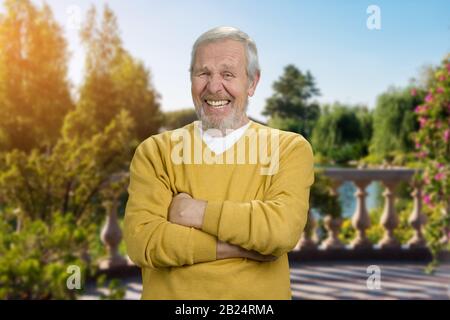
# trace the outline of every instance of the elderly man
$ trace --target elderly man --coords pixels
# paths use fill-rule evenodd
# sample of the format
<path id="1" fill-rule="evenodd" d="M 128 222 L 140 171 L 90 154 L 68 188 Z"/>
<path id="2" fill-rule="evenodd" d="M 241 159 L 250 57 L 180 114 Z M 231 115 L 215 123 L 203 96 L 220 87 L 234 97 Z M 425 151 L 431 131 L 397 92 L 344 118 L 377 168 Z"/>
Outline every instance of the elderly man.
<path id="1" fill-rule="evenodd" d="M 256 46 L 246 33 L 231 27 L 218 27 L 201 35 L 193 46 L 191 60 L 191 93 L 199 120 L 179 129 L 151 136 L 138 146 L 130 167 L 129 197 L 125 213 L 124 234 L 129 258 L 142 268 L 143 293 L 141 299 L 291 299 L 289 265 L 287 253 L 296 246 L 307 219 L 310 187 L 314 180 L 312 149 L 307 140 L 298 134 L 276 130 L 249 120 L 246 114 L 249 97 L 253 96 L 260 77 L 260 72 Z"/>

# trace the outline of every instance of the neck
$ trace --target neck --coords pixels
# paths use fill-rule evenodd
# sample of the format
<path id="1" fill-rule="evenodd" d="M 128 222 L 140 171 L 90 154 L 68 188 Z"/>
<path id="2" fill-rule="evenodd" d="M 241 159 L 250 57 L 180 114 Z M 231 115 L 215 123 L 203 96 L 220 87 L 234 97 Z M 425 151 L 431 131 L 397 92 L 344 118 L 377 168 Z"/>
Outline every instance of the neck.
<path id="1" fill-rule="evenodd" d="M 201 123 L 204 125 L 202 127 L 203 131 L 207 131 L 209 136 L 216 137 L 223 137 L 240 128 L 244 126 L 250 122 L 249 118 L 245 115 L 241 120 L 232 126 L 230 127 L 208 127 L 203 124 L 205 123 Z"/>

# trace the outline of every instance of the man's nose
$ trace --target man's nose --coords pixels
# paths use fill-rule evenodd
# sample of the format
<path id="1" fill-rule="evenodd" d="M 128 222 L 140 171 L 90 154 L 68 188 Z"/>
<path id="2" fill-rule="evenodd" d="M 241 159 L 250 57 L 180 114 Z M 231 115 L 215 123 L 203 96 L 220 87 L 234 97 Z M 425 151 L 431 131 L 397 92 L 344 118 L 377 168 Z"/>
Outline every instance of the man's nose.
<path id="1" fill-rule="evenodd" d="M 217 75 L 212 75 L 210 76 L 208 81 L 207 88 L 211 93 L 215 93 L 219 92 L 223 90 L 223 84 L 222 79 L 220 75 L 216 74 Z"/>

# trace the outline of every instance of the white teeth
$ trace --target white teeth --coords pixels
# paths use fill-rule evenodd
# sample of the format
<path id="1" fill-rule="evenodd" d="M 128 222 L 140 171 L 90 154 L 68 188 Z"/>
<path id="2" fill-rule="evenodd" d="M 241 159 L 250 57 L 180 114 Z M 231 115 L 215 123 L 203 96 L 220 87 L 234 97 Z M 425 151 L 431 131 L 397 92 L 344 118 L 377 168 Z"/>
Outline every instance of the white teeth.
<path id="1" fill-rule="evenodd" d="M 212 100 L 206 100 L 206 102 L 210 105 L 214 107 L 221 107 L 229 103 L 229 101 L 227 100 L 216 100 L 218 101 Z"/>

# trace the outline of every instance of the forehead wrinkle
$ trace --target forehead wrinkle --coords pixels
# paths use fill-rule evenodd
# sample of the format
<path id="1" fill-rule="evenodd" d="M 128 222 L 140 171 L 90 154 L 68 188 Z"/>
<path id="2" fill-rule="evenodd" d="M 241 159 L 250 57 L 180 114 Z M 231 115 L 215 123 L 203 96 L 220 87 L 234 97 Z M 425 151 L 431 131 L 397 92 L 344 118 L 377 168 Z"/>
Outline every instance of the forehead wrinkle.
<path id="1" fill-rule="evenodd" d="M 236 68 L 242 62 L 244 69 L 247 62 L 247 58 L 245 54 L 245 49 L 240 43 L 238 46 L 232 45 L 225 48 L 222 46 L 228 42 L 227 39 L 225 42 L 213 43 L 206 44 L 202 45 L 198 48 L 194 65 L 202 65 L 204 66 L 197 69 L 207 68 L 206 63 L 210 63 L 212 68 L 216 66 L 223 67 L 222 65 L 227 65 L 228 69 L 232 68 Z M 230 40 L 233 42 L 235 40 Z"/>
<path id="2" fill-rule="evenodd" d="M 235 69 L 235 65 L 231 65 L 226 63 L 223 63 L 219 66 L 225 70 L 233 70 Z"/>

